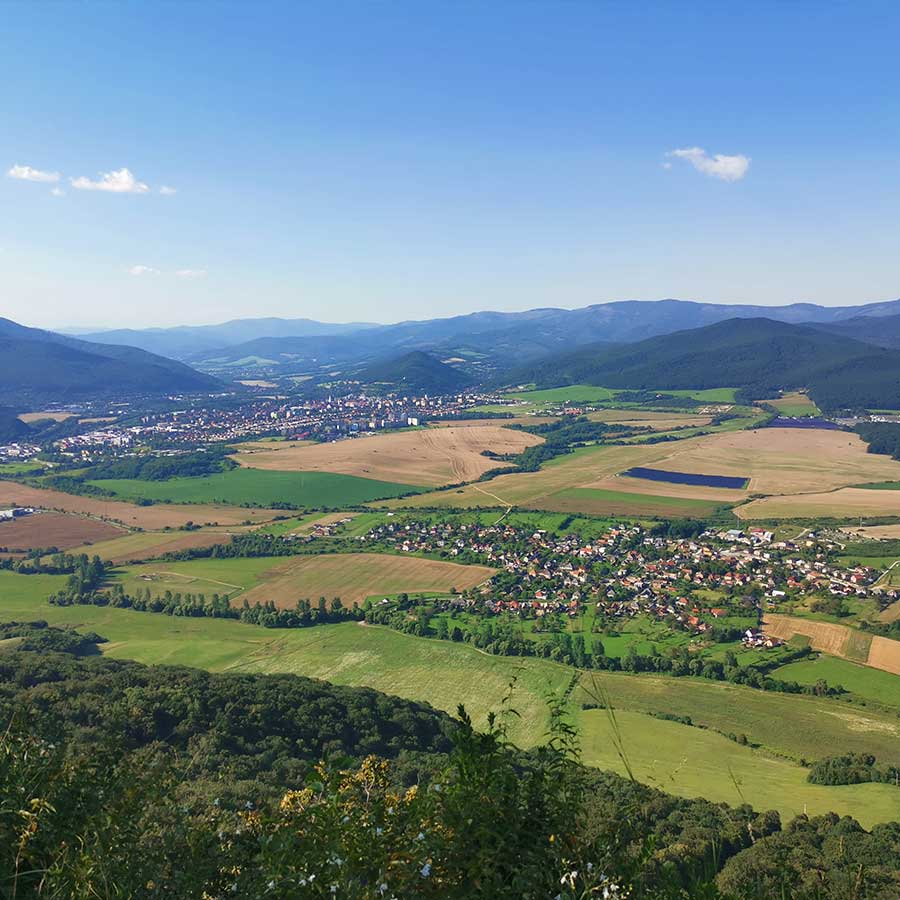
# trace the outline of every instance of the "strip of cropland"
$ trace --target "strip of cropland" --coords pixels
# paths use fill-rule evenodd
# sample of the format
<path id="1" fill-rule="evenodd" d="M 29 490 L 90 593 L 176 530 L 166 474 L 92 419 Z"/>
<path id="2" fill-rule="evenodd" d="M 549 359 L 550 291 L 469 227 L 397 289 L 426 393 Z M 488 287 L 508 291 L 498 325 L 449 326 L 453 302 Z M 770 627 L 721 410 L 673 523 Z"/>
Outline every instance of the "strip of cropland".
<path id="1" fill-rule="evenodd" d="M 765 633 L 783 640 L 789 640 L 796 635 L 808 637 L 812 648 L 853 661 L 900 676 L 900 641 L 878 636 L 839 624 L 812 620 L 798 617 L 769 613 L 762 619 Z"/>
<path id="2" fill-rule="evenodd" d="M 117 500 L 84 496 L 8 481 L 0 480 L 0 507 L 19 505 L 80 514 L 124 524 L 130 527 L 148 529 L 178 528 L 190 523 L 197 525 L 237 525 L 243 523 L 268 521 L 282 513 L 277 510 L 242 508 L 217 504 L 157 504 L 143 506 Z"/>
<path id="3" fill-rule="evenodd" d="M 773 693 L 699 679 L 583 673 L 571 698 L 587 763 L 623 770 L 622 754 L 637 778 L 677 794 L 778 809 L 787 817 L 805 810 L 812 815 L 832 810 L 857 817 L 867 825 L 900 817 L 900 795 L 893 786 L 868 784 L 834 788 L 807 784 L 799 759 L 814 759 L 826 752 L 868 752 L 883 762 L 900 764 L 900 723 L 895 716 L 830 700 Z M 508 699 L 510 736 L 523 747 L 539 742 L 547 731 L 547 691 L 563 693 L 572 681 L 574 671 L 549 661 L 491 656 L 465 644 L 417 638 L 383 628 L 350 623 L 303 629 L 274 630 L 221 619 L 180 618 L 109 607 L 51 607 L 42 599 L 65 583 L 63 576 L 24 576 L 0 572 L 0 619 L 47 619 L 50 623 L 94 630 L 110 639 L 106 654 L 145 662 L 190 665 L 215 671 L 292 672 L 342 684 L 370 686 L 397 696 L 426 701 L 451 713 L 462 702 L 480 725 Z M 599 694 L 612 702 L 616 723 L 614 731 L 603 711 L 580 710 Z M 756 751 L 720 736 L 729 733 L 744 734 L 761 748 Z M 691 718 L 696 727 L 656 719 L 658 711 Z"/>
<path id="4" fill-rule="evenodd" d="M 11 550 L 29 550 L 52 547 L 67 550 L 86 543 L 108 539 L 123 535 L 126 531 L 123 527 L 81 515 L 39 511 L 33 514 L 21 516 L 8 520 L 0 521 L 0 545 Z"/>
<path id="5" fill-rule="evenodd" d="M 205 476 L 172 478 L 162 481 L 149 481 L 134 479 L 107 479 L 89 483 L 114 493 L 125 500 L 150 500 L 155 502 L 214 503 L 238 506 L 248 504 L 263 506 L 270 504 L 287 504 L 294 507 L 339 507 L 399 496 L 423 490 L 415 485 L 381 481 L 370 478 L 316 471 L 288 472 L 239 468 Z"/>

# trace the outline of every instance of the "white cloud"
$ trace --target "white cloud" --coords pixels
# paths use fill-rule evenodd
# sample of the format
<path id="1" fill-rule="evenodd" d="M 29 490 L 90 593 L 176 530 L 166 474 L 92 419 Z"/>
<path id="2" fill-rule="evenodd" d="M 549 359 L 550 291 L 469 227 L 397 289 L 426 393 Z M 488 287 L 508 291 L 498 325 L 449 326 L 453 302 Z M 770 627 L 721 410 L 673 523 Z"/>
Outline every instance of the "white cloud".
<path id="1" fill-rule="evenodd" d="M 126 168 L 105 173 L 100 173 L 100 178 L 95 182 L 84 176 L 70 179 L 72 186 L 80 190 L 91 190 L 118 193 L 127 193 L 142 194 L 147 193 L 150 189 L 146 183 L 138 181 L 130 170 Z"/>
<path id="2" fill-rule="evenodd" d="M 160 274 L 158 269 L 143 265 L 134 265 L 128 269 L 129 274 L 136 276 Z"/>
<path id="3" fill-rule="evenodd" d="M 7 176 L 15 179 L 35 182 L 48 183 L 59 182 L 61 173 L 44 171 L 27 166 L 19 165 L 14 165 L 6 172 Z"/>
<path id="4" fill-rule="evenodd" d="M 177 193 L 177 189 L 170 186 L 164 185 L 160 187 L 159 192 L 162 195 L 171 196 L 169 195 L 174 195 Z"/>
<path id="5" fill-rule="evenodd" d="M 703 148 L 696 147 L 671 150 L 666 156 L 687 160 L 698 171 L 708 176 L 731 182 L 740 180 L 747 174 L 751 161 L 749 157 L 742 155 L 735 155 L 731 156 L 719 154 L 710 157 Z"/>
<path id="6" fill-rule="evenodd" d="M 60 188 L 61 187 L 56 186 L 51 189 L 50 193 L 56 197 L 60 197 L 65 196 L 65 191 Z"/>
<path id="7" fill-rule="evenodd" d="M 203 269 L 180 269 L 182 270 L 177 270 L 175 274 L 179 277 L 184 278 L 201 278 L 207 276 L 207 270 Z"/>

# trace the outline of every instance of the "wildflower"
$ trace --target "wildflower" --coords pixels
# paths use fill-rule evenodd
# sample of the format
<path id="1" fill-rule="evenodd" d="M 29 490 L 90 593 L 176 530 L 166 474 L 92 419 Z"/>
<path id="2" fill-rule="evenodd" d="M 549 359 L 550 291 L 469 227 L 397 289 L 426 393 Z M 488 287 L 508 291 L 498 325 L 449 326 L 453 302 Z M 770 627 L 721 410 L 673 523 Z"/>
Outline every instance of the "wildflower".
<path id="1" fill-rule="evenodd" d="M 431 864 L 427 861 L 423 866 L 420 871 L 420 875 L 424 878 L 430 877 L 431 871 Z"/>
<path id="2" fill-rule="evenodd" d="M 271 891 L 275 889 L 276 884 L 274 880 L 270 880 L 267 885 L 267 889 Z"/>
<path id="3" fill-rule="evenodd" d="M 253 805 L 252 801 L 248 800 L 244 805 L 245 810 L 251 810 L 253 809 Z"/>
<path id="4" fill-rule="evenodd" d="M 383 832 L 383 828 L 379 826 L 375 828 L 375 832 L 377 836 L 379 836 L 384 833 Z"/>
<path id="5" fill-rule="evenodd" d="M 215 807 L 219 807 L 221 803 L 220 797 L 219 799 L 218 797 L 214 799 L 213 804 Z"/>
<path id="6" fill-rule="evenodd" d="M 416 839 L 417 841 L 421 841 L 425 839 L 425 837 L 424 833 L 420 831 L 417 836 Z"/>
<path id="7" fill-rule="evenodd" d="M 348 815 L 344 815 L 342 819 L 342 824 L 346 824 L 350 821 L 350 817 Z"/>

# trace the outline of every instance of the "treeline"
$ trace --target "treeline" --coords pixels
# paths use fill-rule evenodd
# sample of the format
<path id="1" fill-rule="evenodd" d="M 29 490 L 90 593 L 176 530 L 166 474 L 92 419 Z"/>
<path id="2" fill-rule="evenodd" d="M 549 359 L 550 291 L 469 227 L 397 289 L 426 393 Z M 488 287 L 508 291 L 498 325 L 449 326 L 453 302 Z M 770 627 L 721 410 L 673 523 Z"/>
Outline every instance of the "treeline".
<path id="1" fill-rule="evenodd" d="M 91 559 L 85 554 L 71 554 L 52 549 L 33 549 L 21 558 L 8 557 L 0 559 L 0 570 L 12 571 L 22 575 L 37 574 L 62 575 L 67 573 L 72 577 L 66 591 L 71 587 L 76 590 L 94 589 L 102 583 L 106 570 L 106 564 L 96 555 Z"/>
<path id="2" fill-rule="evenodd" d="M 877 767 L 875 755 L 850 753 L 844 755 L 820 760 L 812 765 L 807 780 L 811 783 L 825 785 L 847 785 L 873 782 L 880 783 L 888 783 L 900 786 L 900 768 L 893 766 Z"/>
<path id="3" fill-rule="evenodd" d="M 427 606 L 415 604 L 402 594 L 397 604 L 371 605 L 365 610 L 365 620 L 370 623 L 384 625 L 400 632 L 421 637 L 469 643 L 482 651 L 495 655 L 541 658 L 578 668 L 617 672 L 662 674 L 674 677 L 698 677 L 771 691 L 820 696 L 838 696 L 846 692 L 842 686 L 832 686 L 822 679 L 811 685 L 771 677 L 766 666 L 740 666 L 733 651 L 726 650 L 723 661 L 700 658 L 681 647 L 670 655 L 658 653 L 641 655 L 631 647 L 623 657 L 607 656 L 601 640 L 594 636 L 589 647 L 582 634 L 554 633 L 542 639 L 528 638 L 512 624 L 486 619 L 476 627 L 465 630 L 443 615 L 437 616 Z M 812 652 L 809 647 L 799 647 L 777 658 L 778 666 L 806 657 Z M 714 640 L 725 642 L 737 639 L 741 629 L 723 628 L 712 635 Z"/>
<path id="4" fill-rule="evenodd" d="M 880 422 L 861 422 L 854 426 L 853 430 L 868 444 L 868 452 L 879 454 L 888 455 L 896 459 L 900 458 L 900 424 Z"/>
<path id="5" fill-rule="evenodd" d="M 80 633 L 72 629 L 51 628 L 44 619 L 27 622 L 13 622 L 0 623 L 0 641 L 19 639 L 15 645 L 15 649 L 24 651 L 68 653 L 77 656 L 96 655 L 100 653 L 99 646 L 108 640 L 94 632 Z"/>
<path id="6" fill-rule="evenodd" d="M 190 618 L 224 618 L 269 628 L 303 628 L 318 625 L 361 620 L 364 615 L 355 601 L 351 607 L 345 607 L 340 597 L 335 597 L 329 602 L 321 596 L 314 607 L 309 599 L 298 599 L 293 608 L 277 607 L 273 601 L 250 603 L 246 598 L 240 609 L 234 607 L 228 597 L 215 593 L 207 600 L 204 593 L 174 592 L 167 590 L 161 595 L 152 596 L 149 588 L 139 589 L 135 595 L 128 594 L 120 583 L 106 591 L 89 588 L 79 591 L 70 590 L 49 596 L 48 603 L 58 606 L 87 605 L 118 608 Z"/>
<path id="7" fill-rule="evenodd" d="M 8 813 L 0 811 L 0 867 L 10 896 L 260 897 L 446 898 L 450 900 L 574 900 L 588 897 L 699 898 L 722 900 L 888 898 L 900 893 L 900 824 L 890 823 L 866 831 L 850 818 L 800 816 L 783 829 L 778 813 L 677 798 L 610 773 L 596 772 L 577 764 L 578 743 L 558 701 L 551 704 L 548 743 L 524 754 L 510 745 L 500 718 L 481 734 L 462 709 L 456 720 L 423 704 L 288 675 L 211 674 L 187 668 L 151 667 L 108 659 L 15 651 L 0 652 L 0 717 L 12 724 L 0 732 L 0 796 L 16 798 Z"/>
<path id="8" fill-rule="evenodd" d="M 135 479 L 145 481 L 161 481 L 177 477 L 193 477 L 209 475 L 236 468 L 238 464 L 228 456 L 230 449 L 224 445 L 209 445 L 209 447 L 182 454 L 159 456 L 155 455 L 133 456 L 101 462 L 89 469 L 81 480 Z"/>

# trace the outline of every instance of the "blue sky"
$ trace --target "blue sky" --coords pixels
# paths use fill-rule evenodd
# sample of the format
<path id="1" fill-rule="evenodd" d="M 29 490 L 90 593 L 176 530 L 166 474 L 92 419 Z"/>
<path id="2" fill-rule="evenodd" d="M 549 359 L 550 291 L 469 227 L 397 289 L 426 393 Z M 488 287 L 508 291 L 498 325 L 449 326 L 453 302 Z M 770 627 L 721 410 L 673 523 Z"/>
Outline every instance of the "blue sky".
<path id="1" fill-rule="evenodd" d="M 0 41 L 0 260 L 4 316 L 44 327 L 195 324 L 260 315 L 305 316 L 331 321 L 392 321 L 474 311 L 673 297 L 721 302 L 852 304 L 900 296 L 900 81 L 895 73 L 900 4 L 799 2 L 730 6 L 719 3 L 488 2 L 86 3 L 6 3 Z"/>

